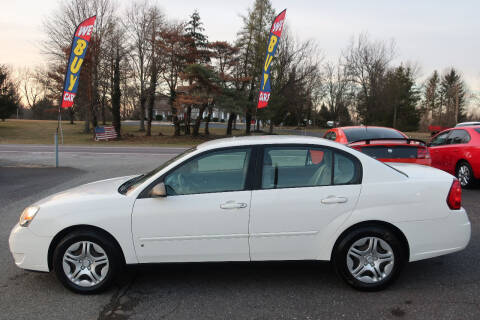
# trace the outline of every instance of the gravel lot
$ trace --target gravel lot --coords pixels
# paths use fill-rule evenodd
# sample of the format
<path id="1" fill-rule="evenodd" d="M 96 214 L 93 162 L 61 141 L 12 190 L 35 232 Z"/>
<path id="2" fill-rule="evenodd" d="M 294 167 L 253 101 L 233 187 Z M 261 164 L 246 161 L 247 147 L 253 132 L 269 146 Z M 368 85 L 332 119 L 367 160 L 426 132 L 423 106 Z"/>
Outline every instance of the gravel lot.
<path id="1" fill-rule="evenodd" d="M 100 295 L 84 296 L 76 295 L 63 288 L 53 275 L 23 271 L 15 266 L 8 250 L 8 236 L 22 209 L 36 200 L 63 189 L 96 180 L 148 171 L 182 150 L 174 148 L 122 148 L 78 149 L 74 147 L 65 148 L 61 156 L 62 169 L 49 168 L 54 162 L 53 148 L 48 147 L 0 145 L 0 280 L 0 319 L 256 319 L 470 319 L 480 319 L 480 188 L 464 191 L 464 203 L 472 223 L 472 240 L 467 249 L 455 254 L 409 264 L 398 281 L 384 292 L 362 293 L 350 289 L 336 276 L 328 263 L 318 262 L 168 264 L 130 268 L 122 281 L 109 291 Z"/>

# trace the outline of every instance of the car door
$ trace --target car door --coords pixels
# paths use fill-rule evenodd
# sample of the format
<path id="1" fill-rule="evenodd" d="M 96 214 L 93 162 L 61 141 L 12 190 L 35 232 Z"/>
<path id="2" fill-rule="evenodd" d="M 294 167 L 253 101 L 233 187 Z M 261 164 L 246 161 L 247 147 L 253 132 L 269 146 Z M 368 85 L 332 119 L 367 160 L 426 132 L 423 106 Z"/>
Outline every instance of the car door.
<path id="1" fill-rule="evenodd" d="M 251 148 L 231 148 L 204 153 L 187 160 L 159 179 L 164 182 L 167 193 L 167 197 L 140 197 L 135 202 L 132 215 L 132 230 L 134 244 L 139 261 L 143 263 L 158 262 L 202 261 L 240 261 L 249 260 L 248 227 L 251 192 L 248 172 L 251 160 Z"/>
<path id="2" fill-rule="evenodd" d="M 449 134 L 447 138 L 447 144 L 442 150 L 444 161 L 444 170 L 454 175 L 455 175 L 456 166 L 459 160 L 463 158 L 463 153 L 464 145 L 470 141 L 470 136 L 466 130 L 462 129 L 452 129 Z"/>
<path id="3" fill-rule="evenodd" d="M 263 162 L 258 190 L 252 192 L 250 227 L 250 254 L 252 260 L 272 260 L 315 259 L 318 255 L 322 240 L 345 221 L 355 207 L 361 188 L 361 164 L 357 159 L 346 153 L 337 149 L 312 146 L 265 146 L 262 151 Z"/>
<path id="4" fill-rule="evenodd" d="M 448 144 L 448 137 L 450 133 L 450 130 L 441 133 L 433 137 L 429 145 L 429 151 L 431 156 L 432 162 L 432 167 L 434 167 L 442 170 L 446 170 L 446 157 L 448 150 L 447 148 Z"/>

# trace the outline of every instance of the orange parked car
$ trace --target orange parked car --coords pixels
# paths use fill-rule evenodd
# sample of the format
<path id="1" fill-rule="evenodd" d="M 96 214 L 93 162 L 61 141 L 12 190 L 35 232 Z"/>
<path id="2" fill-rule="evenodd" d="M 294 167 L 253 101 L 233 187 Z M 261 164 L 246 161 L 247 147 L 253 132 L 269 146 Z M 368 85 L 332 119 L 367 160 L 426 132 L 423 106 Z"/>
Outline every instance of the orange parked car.
<path id="1" fill-rule="evenodd" d="M 345 127 L 332 128 L 325 133 L 324 138 L 338 142 L 349 146 L 383 162 L 394 162 L 413 163 L 430 166 L 431 160 L 427 145 L 424 141 L 416 139 L 412 139 L 402 132 L 392 128 L 371 126 L 351 126 Z"/>

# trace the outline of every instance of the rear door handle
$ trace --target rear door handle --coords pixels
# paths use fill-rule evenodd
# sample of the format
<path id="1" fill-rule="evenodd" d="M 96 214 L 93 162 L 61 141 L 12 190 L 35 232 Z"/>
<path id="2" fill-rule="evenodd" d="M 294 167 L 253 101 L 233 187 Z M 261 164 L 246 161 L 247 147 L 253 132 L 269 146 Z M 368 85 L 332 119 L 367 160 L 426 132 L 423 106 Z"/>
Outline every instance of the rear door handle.
<path id="1" fill-rule="evenodd" d="M 233 209 L 246 208 L 247 206 L 247 204 L 245 203 L 238 203 L 232 200 L 221 204 L 220 207 L 222 209 Z"/>
<path id="2" fill-rule="evenodd" d="M 345 203 L 349 200 L 345 197 L 342 197 L 330 196 L 326 198 L 321 200 L 321 203 L 324 204 L 330 204 L 341 203 Z"/>

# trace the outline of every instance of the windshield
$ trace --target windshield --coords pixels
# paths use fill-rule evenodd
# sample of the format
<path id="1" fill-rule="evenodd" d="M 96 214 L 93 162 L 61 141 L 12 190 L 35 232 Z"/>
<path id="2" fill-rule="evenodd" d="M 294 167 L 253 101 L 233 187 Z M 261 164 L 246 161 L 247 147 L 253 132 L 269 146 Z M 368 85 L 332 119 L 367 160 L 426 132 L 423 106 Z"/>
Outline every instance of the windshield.
<path id="1" fill-rule="evenodd" d="M 148 173 L 137 176 L 129 180 L 124 183 L 119 187 L 118 192 L 122 194 L 125 194 L 136 189 L 140 185 L 172 163 L 184 156 L 196 150 L 196 146 L 192 148 L 188 149 L 167 161 L 158 167 Z"/>
<path id="2" fill-rule="evenodd" d="M 362 127 L 358 128 L 344 128 L 343 130 L 347 138 L 348 142 L 368 139 L 401 138 L 405 138 L 401 133 L 395 130 L 386 128 L 370 127 Z"/>

